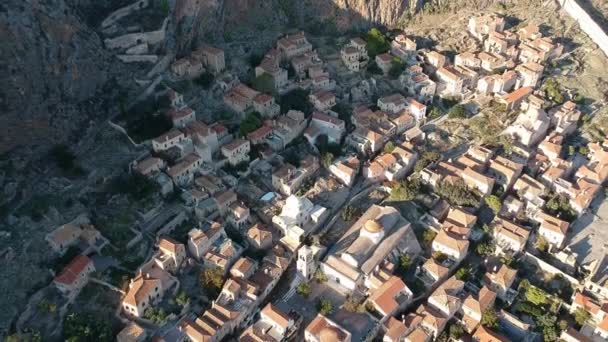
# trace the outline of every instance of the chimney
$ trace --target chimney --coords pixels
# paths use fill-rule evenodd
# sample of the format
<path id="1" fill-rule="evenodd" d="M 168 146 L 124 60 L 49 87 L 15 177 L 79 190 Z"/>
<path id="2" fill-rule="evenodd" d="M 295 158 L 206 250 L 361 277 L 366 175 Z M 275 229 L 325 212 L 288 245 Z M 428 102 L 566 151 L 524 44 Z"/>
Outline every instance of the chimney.
<path id="1" fill-rule="evenodd" d="M 494 273 L 498 272 L 498 265 L 494 265 L 493 270 Z"/>
<path id="2" fill-rule="evenodd" d="M 149 279 L 150 278 L 150 274 L 148 273 L 145 274 L 145 279 Z"/>
<path id="3" fill-rule="evenodd" d="M 401 315 L 402 323 L 405 324 L 405 316 L 406 318 L 405 314 L 403 314 Z"/>

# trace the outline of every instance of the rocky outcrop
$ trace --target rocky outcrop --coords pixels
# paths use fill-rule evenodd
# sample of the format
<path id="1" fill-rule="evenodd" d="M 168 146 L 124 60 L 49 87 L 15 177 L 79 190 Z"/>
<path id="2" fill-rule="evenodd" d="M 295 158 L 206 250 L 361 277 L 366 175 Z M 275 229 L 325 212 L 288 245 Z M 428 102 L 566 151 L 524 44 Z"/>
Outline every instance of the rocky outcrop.
<path id="1" fill-rule="evenodd" d="M 415 10 L 417 0 L 404 0 L 333 0 L 334 5 L 341 10 L 346 10 L 351 12 L 353 17 L 360 16 L 360 19 L 376 23 L 380 23 L 388 25 L 393 25 L 401 18 L 404 13 Z"/>

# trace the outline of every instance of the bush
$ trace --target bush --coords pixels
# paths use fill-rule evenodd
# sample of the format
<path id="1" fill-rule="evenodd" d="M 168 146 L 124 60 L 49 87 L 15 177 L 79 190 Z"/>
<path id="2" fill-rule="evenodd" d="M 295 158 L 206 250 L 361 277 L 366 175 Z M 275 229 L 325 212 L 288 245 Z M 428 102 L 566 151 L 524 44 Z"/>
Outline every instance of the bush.
<path id="1" fill-rule="evenodd" d="M 427 151 L 423 152 L 420 158 L 416 163 L 414 169 L 415 173 L 419 172 L 427 166 L 432 163 L 440 160 L 441 159 L 441 155 L 437 152 L 431 151 Z"/>
<path id="2" fill-rule="evenodd" d="M 190 302 L 190 299 L 184 291 L 180 291 L 175 298 L 175 301 L 178 305 L 183 306 Z"/>
<path id="3" fill-rule="evenodd" d="M 413 200 L 420 191 L 421 186 L 419 178 L 413 177 L 409 180 L 404 180 L 400 182 L 395 186 L 392 187 L 391 192 L 389 196 L 389 200 L 394 201 L 408 201 Z"/>
<path id="4" fill-rule="evenodd" d="M 144 318 L 153 322 L 157 324 L 164 322 L 167 318 L 167 315 L 163 308 L 158 308 L 150 307 L 144 311 Z"/>
<path id="5" fill-rule="evenodd" d="M 403 269 L 407 269 L 412 265 L 412 261 L 413 261 L 410 255 L 405 253 L 399 257 L 399 266 Z"/>
<path id="6" fill-rule="evenodd" d="M 467 265 L 468 266 L 463 266 L 456 271 L 455 276 L 458 280 L 466 281 L 470 280 L 473 275 L 471 267 Z"/>
<path id="7" fill-rule="evenodd" d="M 372 61 L 368 63 L 367 70 L 369 73 L 377 75 L 382 75 L 383 73 L 383 72 L 379 67 L 375 61 L 376 60 L 372 60 Z"/>
<path id="8" fill-rule="evenodd" d="M 447 260 L 448 256 L 440 252 L 434 252 L 432 255 L 433 259 L 435 259 L 438 263 L 442 263 L 443 261 Z"/>
<path id="9" fill-rule="evenodd" d="M 479 200 L 474 192 L 466 185 L 462 179 L 458 179 L 458 180 L 454 182 L 444 181 L 440 182 L 435 189 L 437 194 L 444 199 L 454 206 L 478 206 Z"/>
<path id="10" fill-rule="evenodd" d="M 564 96 L 563 95 L 561 91 L 560 85 L 558 83 L 555 79 L 549 79 L 544 82 L 543 87 L 545 92 L 545 96 L 552 101 L 557 104 L 561 104 L 565 102 Z"/>
<path id="11" fill-rule="evenodd" d="M 448 117 L 451 119 L 458 118 L 465 118 L 466 116 L 466 112 L 464 106 L 463 106 L 459 104 L 454 106 L 453 106 L 448 113 Z"/>
<path id="12" fill-rule="evenodd" d="M 354 218 L 358 216 L 359 212 L 359 210 L 355 207 L 348 205 L 342 210 L 342 211 L 340 215 L 343 221 L 348 222 L 352 220 Z"/>

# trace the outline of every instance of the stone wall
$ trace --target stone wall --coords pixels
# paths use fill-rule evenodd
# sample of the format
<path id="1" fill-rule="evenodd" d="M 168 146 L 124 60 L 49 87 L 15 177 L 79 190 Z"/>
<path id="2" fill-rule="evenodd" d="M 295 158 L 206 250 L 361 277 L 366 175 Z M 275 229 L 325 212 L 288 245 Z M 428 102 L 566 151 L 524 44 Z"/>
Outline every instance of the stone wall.
<path id="1" fill-rule="evenodd" d="M 581 6 L 574 0 L 558 0 L 558 2 L 563 9 L 578 23 L 582 31 L 586 33 L 599 47 L 603 51 L 606 56 L 608 56 L 608 35 L 603 30 Z"/>

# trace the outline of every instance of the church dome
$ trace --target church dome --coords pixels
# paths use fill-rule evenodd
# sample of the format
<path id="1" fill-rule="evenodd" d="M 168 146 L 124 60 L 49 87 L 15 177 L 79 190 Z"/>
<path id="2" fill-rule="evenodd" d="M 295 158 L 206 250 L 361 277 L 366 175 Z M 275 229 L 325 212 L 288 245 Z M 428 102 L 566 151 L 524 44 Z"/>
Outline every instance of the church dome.
<path id="1" fill-rule="evenodd" d="M 319 335 L 319 341 L 322 342 L 339 342 L 340 340 L 340 335 L 336 328 L 330 327 L 326 327 L 321 330 L 321 331 Z"/>
<path id="2" fill-rule="evenodd" d="M 380 223 L 376 220 L 369 220 L 365 222 L 364 227 L 365 230 L 370 233 L 377 233 L 383 231 L 383 227 L 381 223 Z"/>

